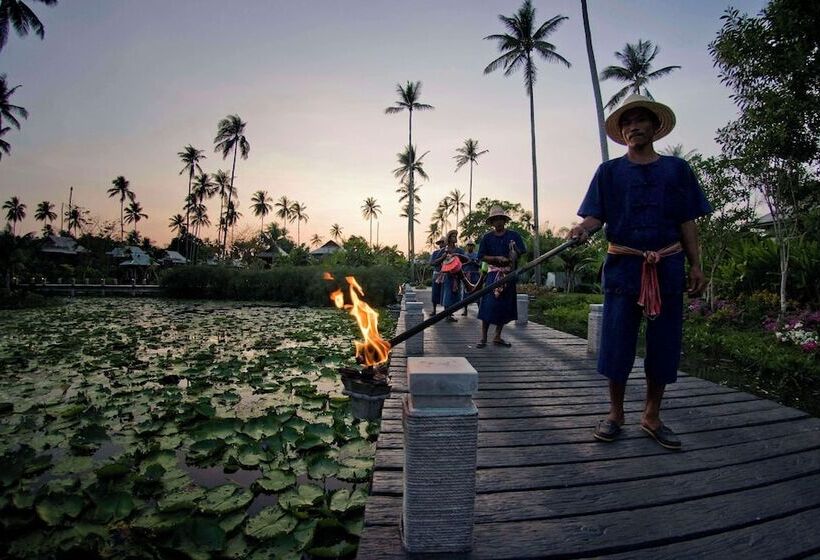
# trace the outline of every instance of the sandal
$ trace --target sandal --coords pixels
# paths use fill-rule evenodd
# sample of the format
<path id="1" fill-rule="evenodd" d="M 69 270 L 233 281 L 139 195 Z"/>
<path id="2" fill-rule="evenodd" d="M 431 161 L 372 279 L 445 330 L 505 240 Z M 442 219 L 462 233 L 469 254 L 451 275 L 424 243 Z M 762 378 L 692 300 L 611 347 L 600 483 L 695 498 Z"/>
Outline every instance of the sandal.
<path id="1" fill-rule="evenodd" d="M 641 423 L 641 429 L 650 437 L 651 437 L 666 449 L 675 450 L 680 450 L 682 446 L 681 441 L 673 431 L 664 424 L 662 422 L 657 429 L 653 429 Z"/>
<path id="2" fill-rule="evenodd" d="M 486 347 L 486 341 L 479 341 L 481 342 L 477 343 L 476 348 L 482 348 Z"/>
<path id="3" fill-rule="evenodd" d="M 603 419 L 599 421 L 593 433 L 593 437 L 599 441 L 608 442 L 613 442 L 622 431 L 621 425 L 609 419 Z"/>
<path id="4" fill-rule="evenodd" d="M 451 315 L 450 315 L 445 319 L 449 322 L 457 322 L 458 320 L 454 317 Z"/>
<path id="5" fill-rule="evenodd" d="M 497 339 L 492 342 L 496 345 L 506 347 L 508 348 L 512 346 L 512 344 L 508 342 L 503 339 Z"/>

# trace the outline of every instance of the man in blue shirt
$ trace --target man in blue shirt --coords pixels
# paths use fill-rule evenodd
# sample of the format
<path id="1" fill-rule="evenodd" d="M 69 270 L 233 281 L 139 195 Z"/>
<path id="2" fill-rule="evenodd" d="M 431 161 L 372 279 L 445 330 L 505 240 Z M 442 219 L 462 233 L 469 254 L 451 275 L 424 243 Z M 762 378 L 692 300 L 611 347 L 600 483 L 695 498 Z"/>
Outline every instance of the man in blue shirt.
<path id="1" fill-rule="evenodd" d="M 616 440 L 625 421 L 623 404 L 627 379 L 633 366 L 641 315 L 647 317 L 645 372 L 647 383 L 646 403 L 641 419 L 641 429 L 667 449 L 681 449 L 680 438 L 659 419 L 665 386 L 676 381 L 681 349 L 684 290 L 694 297 L 703 291 L 707 282 L 700 266 L 700 254 L 695 219 L 710 213 L 711 209 L 688 163 L 680 158 L 658 155 L 652 143 L 669 133 L 675 125 L 675 116 L 670 108 L 640 95 L 631 95 L 606 121 L 607 133 L 612 140 L 628 147 L 626 155 L 600 164 L 578 213 L 583 219 L 568 235 L 586 240 L 589 230 L 604 224 L 609 247 L 603 271 L 604 309 L 601 346 L 598 358 L 598 371 L 609 379 L 610 409 L 608 416 L 599 422 L 594 432 L 595 439 L 608 442 Z M 689 263 L 688 284 L 685 275 L 684 256 Z"/>

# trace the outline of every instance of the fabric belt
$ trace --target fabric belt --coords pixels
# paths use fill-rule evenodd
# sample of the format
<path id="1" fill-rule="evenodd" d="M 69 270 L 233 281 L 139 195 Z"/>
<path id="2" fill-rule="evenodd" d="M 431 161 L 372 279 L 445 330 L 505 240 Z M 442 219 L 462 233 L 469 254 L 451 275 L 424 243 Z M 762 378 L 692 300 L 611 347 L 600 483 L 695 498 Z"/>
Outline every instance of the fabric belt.
<path id="1" fill-rule="evenodd" d="M 607 253 L 615 255 L 622 255 L 639 256 L 643 258 L 641 277 L 641 285 L 638 303 L 643 309 L 643 315 L 649 319 L 655 319 L 661 312 L 661 298 L 657 272 L 657 263 L 663 258 L 682 252 L 683 248 L 680 241 L 656 251 L 644 251 L 613 243 L 609 243 Z"/>

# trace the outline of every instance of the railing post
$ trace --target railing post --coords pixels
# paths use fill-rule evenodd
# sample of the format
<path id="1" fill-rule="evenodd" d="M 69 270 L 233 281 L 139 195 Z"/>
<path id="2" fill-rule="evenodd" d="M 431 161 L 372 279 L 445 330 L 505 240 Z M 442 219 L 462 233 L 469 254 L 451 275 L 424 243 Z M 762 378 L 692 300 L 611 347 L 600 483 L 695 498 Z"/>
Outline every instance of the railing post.
<path id="1" fill-rule="evenodd" d="M 405 304 L 405 329 L 409 329 L 419 324 L 424 320 L 423 307 L 423 303 L 415 301 L 407 301 Z M 406 356 L 422 356 L 424 353 L 424 333 L 420 332 L 409 339 L 405 343 Z"/>
<path id="2" fill-rule="evenodd" d="M 464 357 L 437 357 L 433 358 L 407 358 L 407 377 L 410 395 L 404 397 L 403 415 L 405 456 L 403 475 L 402 541 L 405 548 L 412 553 L 448 553 L 471 550 L 476 479 L 478 411 L 471 398 L 478 386 L 478 374 Z"/>
<path id="3" fill-rule="evenodd" d="M 406 288 L 402 300 L 402 310 L 406 310 L 406 302 L 417 302 L 417 295 L 414 289 L 410 288 Z"/>
<path id="4" fill-rule="evenodd" d="M 591 354 L 597 354 L 599 352 L 602 332 L 603 312 L 603 304 L 589 304 L 588 327 L 587 352 Z"/>
<path id="5" fill-rule="evenodd" d="M 517 314 L 516 325 L 523 326 L 528 323 L 529 295 L 527 294 L 516 294 Z"/>

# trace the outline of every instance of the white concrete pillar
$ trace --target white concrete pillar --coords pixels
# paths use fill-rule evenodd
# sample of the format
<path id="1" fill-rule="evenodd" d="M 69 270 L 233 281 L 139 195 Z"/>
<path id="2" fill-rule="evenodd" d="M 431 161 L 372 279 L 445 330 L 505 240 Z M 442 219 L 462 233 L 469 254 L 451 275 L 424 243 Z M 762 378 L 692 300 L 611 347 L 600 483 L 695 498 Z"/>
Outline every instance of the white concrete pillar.
<path id="1" fill-rule="evenodd" d="M 523 326 L 528 323 L 529 294 L 517 294 L 516 298 L 517 308 L 517 314 L 516 325 Z"/>
<path id="2" fill-rule="evenodd" d="M 412 553 L 451 553 L 467 551 L 471 548 L 473 525 L 476 479 L 478 411 L 471 398 L 478 386 L 478 374 L 464 357 L 437 357 L 433 358 L 407 358 L 407 371 L 409 395 L 404 397 L 403 415 L 405 456 L 403 475 L 402 541 L 405 548 Z"/>
<path id="3" fill-rule="evenodd" d="M 600 348 L 602 330 L 603 314 L 603 304 L 589 304 L 588 325 L 587 353 L 597 354 Z"/>
<path id="4" fill-rule="evenodd" d="M 409 329 L 419 324 L 424 320 L 423 303 L 415 301 L 407 301 L 404 313 L 405 330 Z M 424 353 L 424 335 L 423 331 L 408 339 L 405 343 L 406 356 L 422 356 Z"/>

